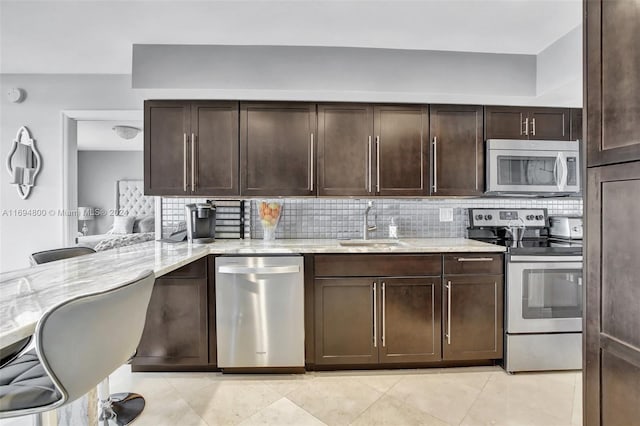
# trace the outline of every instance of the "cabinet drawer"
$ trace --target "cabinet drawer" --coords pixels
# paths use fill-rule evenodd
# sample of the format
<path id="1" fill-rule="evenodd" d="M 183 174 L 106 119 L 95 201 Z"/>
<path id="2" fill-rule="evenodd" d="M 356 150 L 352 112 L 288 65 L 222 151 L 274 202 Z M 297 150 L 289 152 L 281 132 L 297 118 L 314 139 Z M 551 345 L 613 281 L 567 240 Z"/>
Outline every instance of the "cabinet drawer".
<path id="1" fill-rule="evenodd" d="M 161 277 L 163 278 L 206 278 L 206 257 L 190 263 Z"/>
<path id="2" fill-rule="evenodd" d="M 315 256 L 315 276 L 336 276 L 340 277 L 359 276 L 370 276 L 374 277 L 393 276 L 436 276 L 441 275 L 441 255 L 398 255 L 376 254 L 350 254 L 348 255 L 321 255 Z"/>
<path id="3" fill-rule="evenodd" d="M 444 255 L 444 274 L 503 274 L 503 255 L 498 253 L 480 253 L 466 254 L 462 254 Z"/>

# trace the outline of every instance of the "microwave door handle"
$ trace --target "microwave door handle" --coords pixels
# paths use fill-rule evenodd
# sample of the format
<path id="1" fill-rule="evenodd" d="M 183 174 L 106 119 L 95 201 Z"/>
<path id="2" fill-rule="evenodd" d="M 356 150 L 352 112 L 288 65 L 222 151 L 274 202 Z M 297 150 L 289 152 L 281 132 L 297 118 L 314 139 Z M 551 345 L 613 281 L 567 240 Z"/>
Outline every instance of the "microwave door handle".
<path id="1" fill-rule="evenodd" d="M 558 160 L 557 160 L 560 165 L 561 171 L 558 184 L 559 188 L 561 191 L 565 189 L 566 184 L 568 176 L 568 171 L 566 159 L 562 153 L 559 153 L 558 156 Z"/>
<path id="2" fill-rule="evenodd" d="M 558 189 L 562 189 L 560 187 L 560 181 L 558 175 L 558 165 L 560 160 L 560 156 L 558 153 L 558 157 L 557 155 L 554 165 L 553 172 L 554 181 Z"/>

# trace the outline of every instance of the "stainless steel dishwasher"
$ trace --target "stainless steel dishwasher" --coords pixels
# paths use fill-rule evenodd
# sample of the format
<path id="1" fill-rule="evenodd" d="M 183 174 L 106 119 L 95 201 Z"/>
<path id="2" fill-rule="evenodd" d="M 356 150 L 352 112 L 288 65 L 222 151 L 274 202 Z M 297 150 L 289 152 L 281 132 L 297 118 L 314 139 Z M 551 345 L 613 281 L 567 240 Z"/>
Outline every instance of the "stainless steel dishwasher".
<path id="1" fill-rule="evenodd" d="M 278 367 L 304 367 L 304 293 L 303 256 L 243 257 L 222 257 L 216 258 L 216 307 L 217 359 L 219 368 Z"/>

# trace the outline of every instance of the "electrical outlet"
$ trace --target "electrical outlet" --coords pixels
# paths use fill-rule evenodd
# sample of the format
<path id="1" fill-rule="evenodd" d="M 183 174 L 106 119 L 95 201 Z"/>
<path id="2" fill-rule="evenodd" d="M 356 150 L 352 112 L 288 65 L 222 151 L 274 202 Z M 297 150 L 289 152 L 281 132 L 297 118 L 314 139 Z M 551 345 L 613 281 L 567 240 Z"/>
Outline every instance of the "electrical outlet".
<path id="1" fill-rule="evenodd" d="M 453 208 L 439 208 L 439 218 L 440 222 L 452 222 L 453 220 Z"/>

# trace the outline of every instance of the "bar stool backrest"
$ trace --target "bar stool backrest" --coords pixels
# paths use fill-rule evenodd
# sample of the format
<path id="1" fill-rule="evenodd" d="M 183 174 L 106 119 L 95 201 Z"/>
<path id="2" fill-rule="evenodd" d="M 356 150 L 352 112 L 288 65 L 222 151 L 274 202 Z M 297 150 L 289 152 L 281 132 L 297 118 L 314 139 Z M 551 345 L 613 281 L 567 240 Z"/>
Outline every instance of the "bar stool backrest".
<path id="1" fill-rule="evenodd" d="M 137 278 L 116 288 L 99 293 L 84 295 L 64 302 L 48 310 L 39 321 L 36 330 L 36 351 L 46 371 L 64 396 L 64 400 L 72 401 L 87 393 L 119 367 L 128 361 L 135 352 L 141 338 L 145 322 L 147 309 L 155 279 L 153 272 L 147 271 Z"/>
<path id="2" fill-rule="evenodd" d="M 69 247 L 67 248 L 61 248 L 33 253 L 30 257 L 30 261 L 32 265 L 42 264 L 58 260 L 70 258 L 97 252 L 93 249 L 88 247 Z"/>

